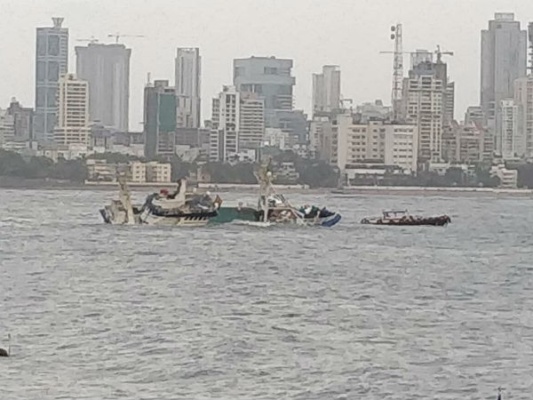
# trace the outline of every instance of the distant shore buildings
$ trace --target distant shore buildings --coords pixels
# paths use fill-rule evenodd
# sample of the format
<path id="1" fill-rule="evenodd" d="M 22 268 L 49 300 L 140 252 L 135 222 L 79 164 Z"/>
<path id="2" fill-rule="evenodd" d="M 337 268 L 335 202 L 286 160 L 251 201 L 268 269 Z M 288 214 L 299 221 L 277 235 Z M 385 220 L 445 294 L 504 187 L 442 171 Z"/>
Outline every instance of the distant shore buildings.
<path id="1" fill-rule="evenodd" d="M 142 132 L 130 132 L 130 73 L 133 51 L 121 43 L 104 44 L 93 38 L 86 46 L 76 46 L 76 75 L 69 68 L 69 31 L 62 18 L 53 18 L 53 26 L 37 28 L 35 47 L 35 105 L 33 109 L 21 105 L 15 100 L 0 110 L 0 146 L 5 149 L 49 156 L 54 159 L 65 157 L 84 157 L 93 153 L 113 152 L 144 157 L 148 160 L 179 158 L 200 164 L 209 162 L 230 163 L 261 161 L 274 151 L 291 151 L 299 156 L 328 164 L 343 178 L 371 174 L 415 176 L 453 168 L 488 171 L 493 166 L 533 162 L 533 72 L 527 73 L 528 39 L 531 53 L 530 66 L 533 70 L 533 22 L 525 30 L 512 13 L 497 13 L 481 33 L 481 70 L 479 102 L 468 107 L 462 121 L 456 117 L 453 72 L 448 66 L 448 58 L 454 52 L 420 50 L 410 52 L 410 68 L 404 68 L 404 54 L 401 44 L 402 29 L 400 24 L 393 26 L 392 35 L 395 42 L 392 105 L 380 101 L 357 104 L 343 96 L 340 65 L 325 64 L 306 81 L 313 87 L 309 115 L 295 105 L 296 79 L 294 75 L 294 59 L 269 56 L 252 56 L 233 60 L 233 79 L 212 99 L 210 120 L 202 121 L 202 55 L 198 47 L 176 47 L 174 81 L 163 79 L 152 82 L 150 77 L 144 89 Z"/>

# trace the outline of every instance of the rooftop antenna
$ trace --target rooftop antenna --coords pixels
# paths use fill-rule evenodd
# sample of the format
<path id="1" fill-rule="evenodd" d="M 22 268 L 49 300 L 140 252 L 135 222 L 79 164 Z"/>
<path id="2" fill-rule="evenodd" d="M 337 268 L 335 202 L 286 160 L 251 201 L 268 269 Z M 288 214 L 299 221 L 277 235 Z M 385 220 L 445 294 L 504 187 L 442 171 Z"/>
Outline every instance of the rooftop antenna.
<path id="1" fill-rule="evenodd" d="M 62 27 L 63 21 L 64 23 L 64 18 L 60 17 L 53 17 L 52 19 L 54 26 L 54 28 L 59 29 L 63 28 Z"/>

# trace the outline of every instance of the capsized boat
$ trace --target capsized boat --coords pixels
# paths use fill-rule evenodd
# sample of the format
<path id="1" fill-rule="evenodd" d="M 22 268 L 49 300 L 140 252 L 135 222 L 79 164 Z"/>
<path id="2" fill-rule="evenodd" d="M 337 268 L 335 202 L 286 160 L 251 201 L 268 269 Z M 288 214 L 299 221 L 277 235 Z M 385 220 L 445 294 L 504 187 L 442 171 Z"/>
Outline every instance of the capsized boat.
<path id="1" fill-rule="evenodd" d="M 451 218 L 446 215 L 431 217 L 411 216 L 407 210 L 393 210 L 391 211 L 383 211 L 383 216 L 374 218 L 365 218 L 360 222 L 363 224 L 380 225 L 403 226 L 420 226 L 424 225 L 433 226 L 445 226 L 451 222 Z"/>
<path id="2" fill-rule="evenodd" d="M 284 223 L 312 226 L 318 226 L 331 227 L 337 224 L 341 219 L 341 215 L 335 212 L 332 212 L 325 208 L 307 205 L 303 207 L 295 207 L 282 195 L 275 192 L 272 182 L 273 178 L 269 162 L 268 166 L 261 168 L 255 174 L 260 186 L 260 190 L 258 202 L 256 206 L 244 206 L 240 203 L 238 207 L 224 207 L 220 208 L 218 217 L 212 220 L 216 222 L 248 221 L 255 222 L 259 222 L 271 224 L 286 224 Z"/>
<path id="3" fill-rule="evenodd" d="M 113 200 L 112 203 L 99 211 L 106 223 L 111 224 L 141 224 L 175 226 L 204 226 L 213 218 L 217 216 L 217 211 L 223 202 L 218 195 L 213 201 L 209 193 L 202 195 L 194 193 L 187 193 L 186 179 L 180 179 L 176 192 L 170 193 L 164 189 L 157 193 L 150 194 L 142 205 L 132 205 L 131 194 L 124 178 L 119 180 L 119 196 L 117 200 Z"/>

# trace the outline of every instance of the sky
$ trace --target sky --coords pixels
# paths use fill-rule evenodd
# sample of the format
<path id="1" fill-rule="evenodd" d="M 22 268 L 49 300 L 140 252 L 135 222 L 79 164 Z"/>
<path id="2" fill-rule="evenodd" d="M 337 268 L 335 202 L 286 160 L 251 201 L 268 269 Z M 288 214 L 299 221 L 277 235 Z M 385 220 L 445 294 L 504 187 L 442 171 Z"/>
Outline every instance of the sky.
<path id="1" fill-rule="evenodd" d="M 11 98 L 16 97 L 23 105 L 34 106 L 35 28 L 39 26 L 52 26 L 52 16 L 65 17 L 64 26 L 70 29 L 70 72 L 76 72 L 74 47 L 88 44 L 77 40 L 95 37 L 102 43 L 114 41 L 107 35 L 118 32 L 127 35 L 143 35 L 143 38 L 123 37 L 120 41 L 132 49 L 130 108 L 130 130 L 142 130 L 143 89 L 149 72 L 152 78 L 174 80 L 174 61 L 177 47 L 199 47 L 202 57 L 202 119 L 209 119 L 211 98 L 232 82 L 232 59 L 255 55 L 294 59 L 295 67 L 293 73 L 296 78 L 295 106 L 308 112 L 311 107 L 312 73 L 320 72 L 322 65 L 335 64 L 342 68 L 342 95 L 357 104 L 378 99 L 390 103 L 392 80 L 392 56 L 380 52 L 394 49 L 390 36 L 390 25 L 403 23 L 404 51 L 441 48 L 456 53 L 453 57 L 447 56 L 450 77 L 456 82 L 456 118 L 461 120 L 467 106 L 479 104 L 480 32 L 496 12 L 513 12 L 526 30 L 528 21 L 533 21 L 533 1 L 529 0 L 0 0 L 2 19 L 0 26 L 0 108 L 6 108 Z M 410 65 L 406 56 L 405 65 Z"/>

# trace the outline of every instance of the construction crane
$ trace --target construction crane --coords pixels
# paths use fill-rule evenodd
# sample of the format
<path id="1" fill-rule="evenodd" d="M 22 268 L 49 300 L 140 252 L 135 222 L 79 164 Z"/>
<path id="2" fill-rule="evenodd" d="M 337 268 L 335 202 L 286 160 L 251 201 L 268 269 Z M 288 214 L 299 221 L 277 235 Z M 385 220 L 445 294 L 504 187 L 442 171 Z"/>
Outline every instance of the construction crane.
<path id="1" fill-rule="evenodd" d="M 118 33 L 114 34 L 109 34 L 108 37 L 113 38 L 115 38 L 115 43 L 118 44 L 121 37 L 139 38 L 143 38 L 146 36 L 142 35 L 129 35 Z"/>
<path id="2" fill-rule="evenodd" d="M 97 43 L 100 41 L 93 36 L 92 35 L 90 39 L 77 39 L 77 42 L 87 42 L 92 44 Z"/>
<path id="3" fill-rule="evenodd" d="M 440 45 L 437 45 L 437 48 L 434 53 L 437 55 L 437 59 L 436 63 L 442 63 L 442 56 L 445 55 L 454 56 L 454 52 L 448 51 L 441 51 Z"/>
<path id="4" fill-rule="evenodd" d="M 404 73 L 403 68 L 404 61 L 403 42 L 403 35 L 402 24 L 396 24 L 390 28 L 391 34 L 391 40 L 394 40 L 394 51 L 383 51 L 379 54 L 394 54 L 393 69 L 392 98 L 393 115 L 395 120 L 398 120 L 401 103 L 403 78 Z"/>

